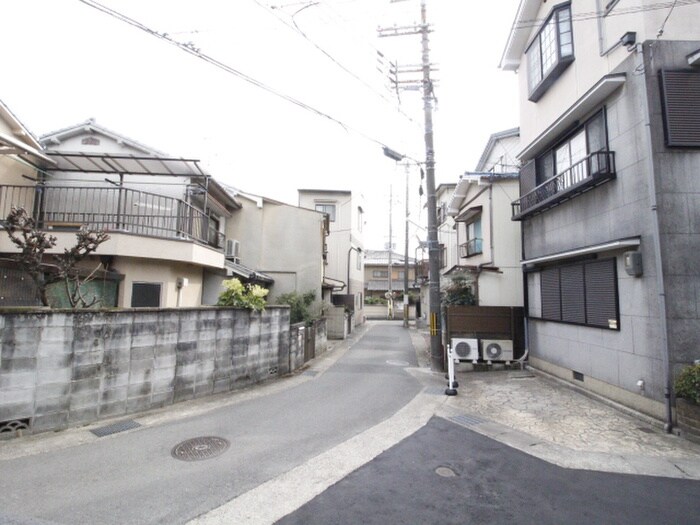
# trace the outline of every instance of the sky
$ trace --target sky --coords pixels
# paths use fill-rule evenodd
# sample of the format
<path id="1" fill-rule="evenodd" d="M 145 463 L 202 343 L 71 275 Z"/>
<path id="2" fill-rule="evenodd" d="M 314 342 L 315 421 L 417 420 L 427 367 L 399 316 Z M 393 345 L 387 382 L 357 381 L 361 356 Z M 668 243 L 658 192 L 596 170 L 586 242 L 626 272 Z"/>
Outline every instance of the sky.
<path id="1" fill-rule="evenodd" d="M 422 61 L 419 35 L 379 38 L 377 28 L 418 24 L 420 17 L 420 0 L 197 0 L 99 0 L 101 4 L 140 23 L 149 33 L 76 0 L 25 0 L 3 3 L 3 28 L 0 32 L 5 79 L 0 90 L 1 99 L 36 136 L 95 118 L 98 124 L 173 156 L 201 159 L 203 165 L 217 180 L 247 192 L 297 205 L 297 189 L 340 189 L 363 197 L 366 222 L 363 232 L 365 249 L 382 249 L 389 240 L 390 200 L 393 244 L 403 252 L 406 181 L 405 168 L 382 154 L 384 144 L 421 162 L 425 157 L 422 98 L 417 91 L 391 92 L 387 76 L 388 60 L 406 66 Z M 427 0 L 428 19 L 433 26 L 430 61 L 436 65 L 434 128 L 437 185 L 457 181 L 462 173 L 474 169 L 491 133 L 518 126 L 517 75 L 497 69 L 519 0 Z M 412 165 L 408 176 L 410 248 L 426 236 L 425 195 L 419 197 L 420 172 Z M 225 71 L 200 58 L 204 55 L 225 66 Z M 183 44 L 197 53 L 187 53 L 172 42 Z M 420 78 L 406 73 L 400 79 Z"/>

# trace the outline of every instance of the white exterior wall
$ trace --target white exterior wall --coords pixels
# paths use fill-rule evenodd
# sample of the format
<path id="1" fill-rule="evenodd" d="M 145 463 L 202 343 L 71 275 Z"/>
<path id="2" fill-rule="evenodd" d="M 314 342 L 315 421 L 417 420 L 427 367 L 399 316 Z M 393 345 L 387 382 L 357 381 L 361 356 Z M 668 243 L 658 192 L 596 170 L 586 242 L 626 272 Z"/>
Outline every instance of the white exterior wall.
<path id="1" fill-rule="evenodd" d="M 651 9 L 635 13 L 615 14 L 631 7 L 639 8 L 640 4 L 651 6 L 659 3 L 655 0 L 621 0 L 615 7 L 611 14 L 603 18 L 585 17 L 580 15 L 603 10 L 606 0 L 577 0 L 571 3 L 575 59 L 536 104 L 528 100 L 527 59 L 522 55 L 519 69 L 520 121 L 521 144 L 525 146 L 532 142 L 535 138 L 605 75 L 610 73 L 630 55 L 623 45 L 604 56 L 599 55 L 622 37 L 625 32 L 637 32 L 636 39 L 638 43 L 655 38 L 668 13 L 668 9 Z M 667 40 L 697 40 L 700 36 L 699 24 L 700 16 L 700 5 L 677 6 L 664 29 L 662 39 Z M 535 19 L 544 21 L 558 3 L 538 2 L 540 6 Z M 528 43 L 540 29 L 539 25 L 532 29 Z"/>

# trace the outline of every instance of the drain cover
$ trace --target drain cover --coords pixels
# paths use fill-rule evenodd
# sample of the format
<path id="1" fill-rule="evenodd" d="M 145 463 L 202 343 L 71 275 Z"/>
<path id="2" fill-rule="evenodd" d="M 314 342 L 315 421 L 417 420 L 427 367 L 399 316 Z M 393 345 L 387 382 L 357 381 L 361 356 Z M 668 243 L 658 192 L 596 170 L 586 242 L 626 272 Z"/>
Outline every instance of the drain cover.
<path id="1" fill-rule="evenodd" d="M 447 478 L 456 477 L 457 475 L 454 470 L 450 468 L 445 466 L 440 466 L 442 467 L 438 467 L 435 471 L 439 476 Z"/>
<path id="2" fill-rule="evenodd" d="M 223 453 L 229 448 L 230 444 L 227 440 L 219 437 L 206 436 L 189 439 L 177 445 L 172 449 L 171 454 L 174 458 L 185 461 L 196 461 L 208 459 L 216 457 Z"/>

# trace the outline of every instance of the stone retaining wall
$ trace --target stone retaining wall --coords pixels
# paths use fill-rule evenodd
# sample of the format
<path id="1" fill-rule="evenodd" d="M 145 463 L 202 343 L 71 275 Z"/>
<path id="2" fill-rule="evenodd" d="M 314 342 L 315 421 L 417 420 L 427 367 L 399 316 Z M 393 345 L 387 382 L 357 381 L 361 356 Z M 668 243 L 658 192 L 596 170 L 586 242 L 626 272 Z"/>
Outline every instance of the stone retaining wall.
<path id="1" fill-rule="evenodd" d="M 267 307 L 263 313 L 231 308 L 159 309 L 78 312 L 44 310 L 15 312 L 8 310 L 0 313 L 0 432 L 26 427 L 29 432 L 54 430 L 163 406 L 181 401 L 232 390 L 272 377 L 285 374 L 300 366 L 298 359 L 290 359 L 290 334 L 289 311 L 288 307 Z"/>

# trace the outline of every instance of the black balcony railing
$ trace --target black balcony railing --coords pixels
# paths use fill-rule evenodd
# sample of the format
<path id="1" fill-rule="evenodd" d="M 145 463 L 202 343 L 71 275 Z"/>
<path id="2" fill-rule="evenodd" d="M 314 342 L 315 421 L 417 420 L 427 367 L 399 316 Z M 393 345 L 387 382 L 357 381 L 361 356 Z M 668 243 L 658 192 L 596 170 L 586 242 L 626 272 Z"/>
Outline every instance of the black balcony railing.
<path id="1" fill-rule="evenodd" d="M 170 239 L 188 239 L 220 249 L 224 247 L 224 235 L 217 231 L 215 223 L 203 211 L 180 199 L 172 197 L 124 188 L 49 186 L 4 186 L 0 187 L 0 219 L 7 217 L 12 206 L 23 207 L 29 211 L 42 229 L 76 229 L 82 226 L 93 229 Z"/>
<path id="2" fill-rule="evenodd" d="M 482 253 L 482 248 L 483 240 L 480 238 L 473 238 L 464 243 L 460 245 L 460 254 L 462 258 L 465 258 Z"/>
<path id="3" fill-rule="evenodd" d="M 544 182 L 512 203 L 512 219 L 518 220 L 557 205 L 563 201 L 589 190 L 594 187 L 615 178 L 615 165 L 614 152 L 606 151 L 600 151 L 591 154 L 569 168 Z"/>

